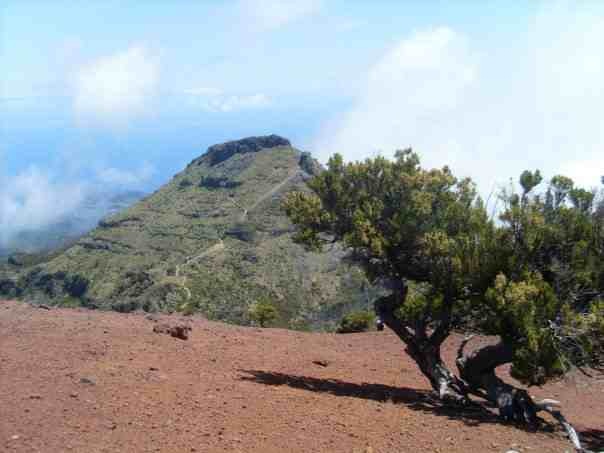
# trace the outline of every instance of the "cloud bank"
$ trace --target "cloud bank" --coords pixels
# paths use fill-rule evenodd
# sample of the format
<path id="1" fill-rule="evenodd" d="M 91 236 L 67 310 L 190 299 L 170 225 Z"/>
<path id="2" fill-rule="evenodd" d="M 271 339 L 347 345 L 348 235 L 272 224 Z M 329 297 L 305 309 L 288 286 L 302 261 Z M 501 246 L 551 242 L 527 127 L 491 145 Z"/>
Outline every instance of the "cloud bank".
<path id="1" fill-rule="evenodd" d="M 84 198 L 85 191 L 82 185 L 57 182 L 52 176 L 36 167 L 30 167 L 28 170 L 15 176 L 4 179 L 0 189 L 0 247 L 8 244 L 17 233 L 24 231 L 33 231 L 45 228 L 58 222 L 80 205 Z"/>
<path id="2" fill-rule="evenodd" d="M 390 49 L 366 72 L 364 84 L 351 109 L 333 119 L 315 139 L 313 146 L 321 160 L 338 151 L 348 160 L 362 159 L 380 152 L 390 157 L 395 150 L 410 146 L 420 153 L 426 166 L 450 165 L 459 174 L 472 176 L 486 195 L 496 186 L 504 183 L 525 169 L 541 168 L 549 177 L 561 172 L 570 174 L 579 183 L 589 187 L 598 185 L 604 170 L 604 54 L 600 51 L 604 38 L 604 21 L 600 18 L 560 8 L 536 17 L 531 33 L 519 36 L 519 44 L 493 53 L 484 53 L 479 44 L 447 26 L 415 32 Z"/>

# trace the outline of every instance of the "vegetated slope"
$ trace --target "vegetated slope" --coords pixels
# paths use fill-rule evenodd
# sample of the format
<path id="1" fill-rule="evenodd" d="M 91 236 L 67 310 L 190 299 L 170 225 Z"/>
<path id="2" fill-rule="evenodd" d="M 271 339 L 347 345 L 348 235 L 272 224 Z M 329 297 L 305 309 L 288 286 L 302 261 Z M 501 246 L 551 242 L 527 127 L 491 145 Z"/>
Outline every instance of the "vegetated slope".
<path id="1" fill-rule="evenodd" d="M 390 331 L 343 335 L 239 327 L 206 321 L 198 317 L 130 314 L 64 309 L 43 310 L 18 302 L 0 302 L 0 451 L 7 452 L 196 452 L 391 453 L 395 452 L 502 453 L 512 450 L 527 453 L 571 451 L 571 446 L 557 425 L 534 433 L 499 421 L 493 413 L 447 408 L 430 396 L 430 386 L 404 351 L 401 341 Z M 552 397 L 561 401 L 566 416 L 579 431 L 585 446 L 594 452 L 604 450 L 604 382 L 578 375 L 572 382 L 563 381 L 530 390 L 540 397 Z M 152 332 L 154 325 L 165 322 L 186 322 L 193 328 L 188 342 Z M 449 363 L 453 360 L 460 338 L 454 335 L 444 344 L 443 355 Z"/>
<path id="2" fill-rule="evenodd" d="M 59 304 L 77 304 L 128 311 L 140 308 L 149 311 L 165 310 L 200 311 L 210 318 L 246 324 L 249 304 L 257 300 L 269 299 L 277 305 L 279 316 L 277 325 L 298 328 L 316 328 L 339 318 L 345 310 L 367 304 L 368 296 L 361 271 L 342 262 L 343 252 L 337 245 L 325 253 L 310 253 L 292 241 L 292 226 L 280 207 L 283 195 L 292 190 L 306 190 L 305 181 L 321 167 L 308 155 L 293 148 L 287 140 L 277 136 L 250 138 L 213 146 L 160 189 L 128 209 L 103 220 L 98 227 L 63 253 L 48 262 L 22 273 L 12 292 L 25 298 Z"/>

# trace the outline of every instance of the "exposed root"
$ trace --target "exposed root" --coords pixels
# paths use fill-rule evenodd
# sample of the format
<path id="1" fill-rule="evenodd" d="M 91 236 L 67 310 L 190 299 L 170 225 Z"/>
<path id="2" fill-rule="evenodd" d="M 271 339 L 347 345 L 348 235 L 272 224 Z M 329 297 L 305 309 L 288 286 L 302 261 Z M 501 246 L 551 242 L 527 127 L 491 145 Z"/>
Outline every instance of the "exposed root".
<path id="1" fill-rule="evenodd" d="M 544 399 L 534 404 L 539 411 L 544 411 L 550 413 L 562 425 L 575 449 L 580 452 L 588 452 L 587 450 L 583 449 L 578 434 L 571 424 L 566 419 L 559 410 L 554 409 L 554 407 L 560 407 L 560 402 L 552 399 Z"/>
<path id="2" fill-rule="evenodd" d="M 511 350 L 502 343 L 495 345 L 484 347 L 465 356 L 464 349 L 473 336 L 466 336 L 458 348 L 456 362 L 462 379 L 467 382 L 472 393 L 482 397 L 496 405 L 503 420 L 518 423 L 536 429 L 540 420 L 537 414 L 542 411 L 550 413 L 563 427 L 575 449 L 581 452 L 587 452 L 582 447 L 578 434 L 557 408 L 560 406 L 560 402 L 552 399 L 544 399 L 536 403 L 526 391 L 507 384 L 496 375 L 495 370 L 498 366 L 511 361 L 512 357 Z"/>

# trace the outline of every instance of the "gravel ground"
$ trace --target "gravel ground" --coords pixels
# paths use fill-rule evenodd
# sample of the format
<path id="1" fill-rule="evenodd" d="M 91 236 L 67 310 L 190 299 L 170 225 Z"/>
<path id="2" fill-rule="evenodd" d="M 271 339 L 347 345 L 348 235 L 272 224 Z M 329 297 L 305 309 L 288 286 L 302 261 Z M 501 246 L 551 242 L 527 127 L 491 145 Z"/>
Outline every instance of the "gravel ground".
<path id="1" fill-rule="evenodd" d="M 210 322 L 199 317 L 159 316 L 64 309 L 41 309 L 17 302 L 0 302 L 0 451 L 13 452 L 350 452 L 366 453 L 397 452 L 565 452 L 572 448 L 556 425 L 535 433 L 500 423 L 493 413 L 452 411 L 433 401 L 426 381 L 403 351 L 402 343 L 390 332 L 342 335 L 292 332 L 287 330 L 246 328 Z M 589 448 L 604 450 L 604 381 L 578 376 L 531 391 L 534 395 L 561 400 L 566 418 L 578 428 Z M 160 323 L 186 323 L 193 329 L 187 341 L 152 331 L 154 326 Z M 451 361 L 460 338 L 454 335 L 445 346 L 444 355 Z"/>

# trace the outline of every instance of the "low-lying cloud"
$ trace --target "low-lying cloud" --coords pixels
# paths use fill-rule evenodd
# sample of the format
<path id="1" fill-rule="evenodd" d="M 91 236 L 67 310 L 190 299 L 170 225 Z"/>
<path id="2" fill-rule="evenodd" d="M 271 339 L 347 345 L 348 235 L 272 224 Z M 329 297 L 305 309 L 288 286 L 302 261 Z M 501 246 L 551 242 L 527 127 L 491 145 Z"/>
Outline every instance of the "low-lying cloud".
<path id="1" fill-rule="evenodd" d="M 16 234 L 25 231 L 34 231 L 43 229 L 60 221 L 83 201 L 85 194 L 84 186 L 76 183 L 71 184 L 58 181 L 49 174 L 36 167 L 30 167 L 28 170 L 15 176 L 4 179 L 0 188 L 0 246 L 7 246 Z"/>

